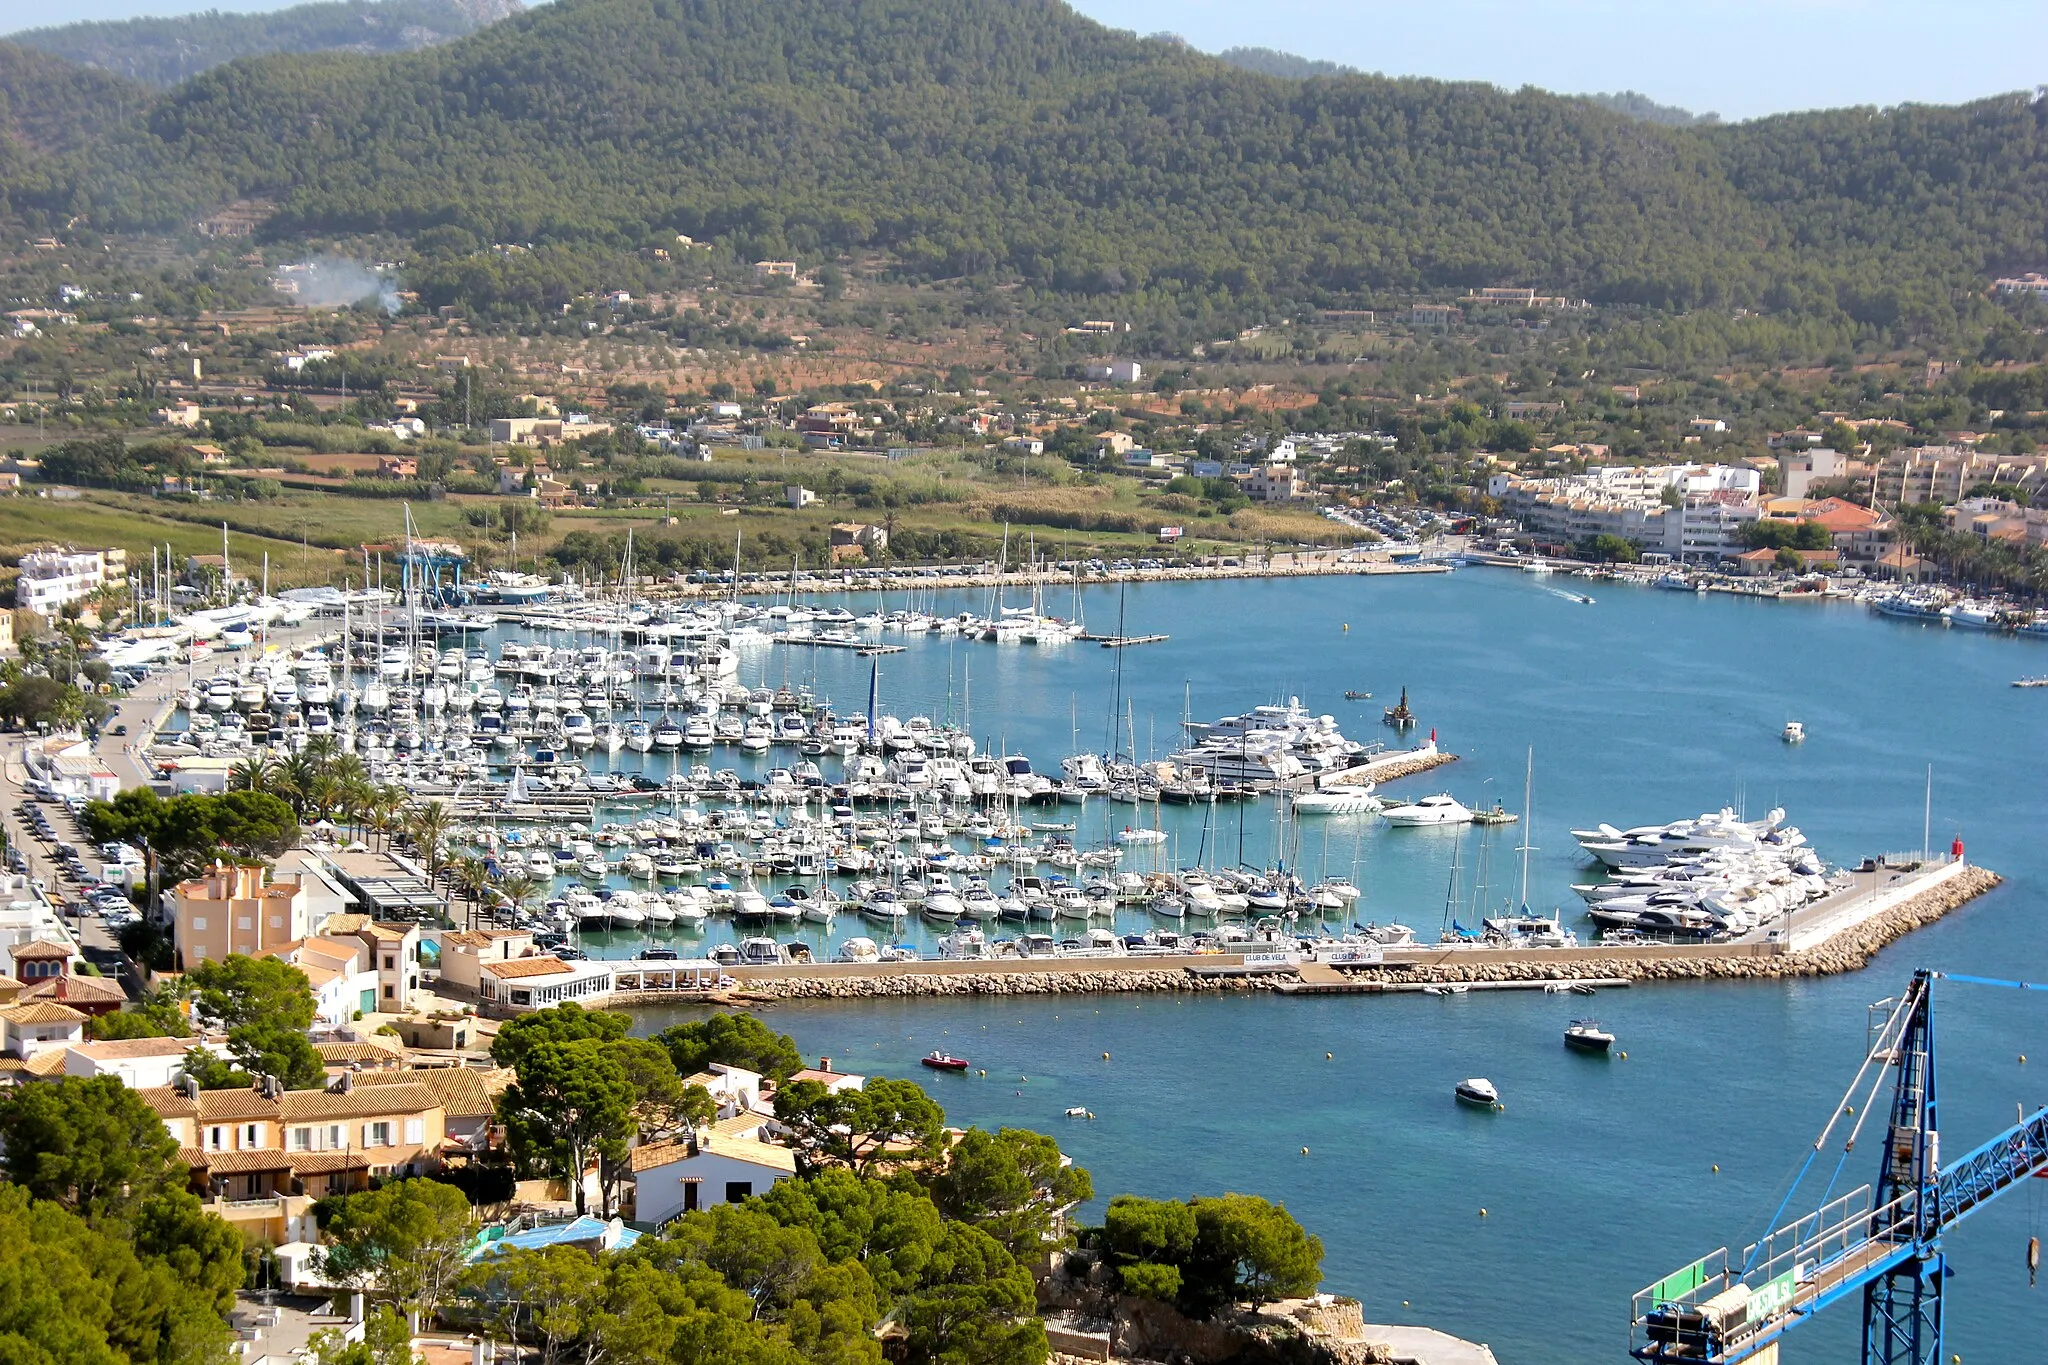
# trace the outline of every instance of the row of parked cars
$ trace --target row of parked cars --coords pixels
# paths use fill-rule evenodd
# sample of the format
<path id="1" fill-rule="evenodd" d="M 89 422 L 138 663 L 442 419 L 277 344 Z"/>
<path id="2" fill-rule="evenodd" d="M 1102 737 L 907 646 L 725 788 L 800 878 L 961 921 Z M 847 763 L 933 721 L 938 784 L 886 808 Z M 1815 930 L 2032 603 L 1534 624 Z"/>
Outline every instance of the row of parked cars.
<path id="1" fill-rule="evenodd" d="M 84 853 L 62 835 L 44 805 L 24 800 L 17 809 L 30 832 L 56 862 L 63 880 L 112 929 L 141 918 L 122 887 L 107 882 L 86 863 Z M 140 852 L 122 845 L 109 843 L 98 851 L 105 861 L 127 864 L 140 861 Z M 9 849 L 8 863 L 10 870 L 24 875 L 29 871 L 29 864 L 21 849 Z M 39 879 L 33 879 L 37 889 L 46 892 L 50 889 Z"/>

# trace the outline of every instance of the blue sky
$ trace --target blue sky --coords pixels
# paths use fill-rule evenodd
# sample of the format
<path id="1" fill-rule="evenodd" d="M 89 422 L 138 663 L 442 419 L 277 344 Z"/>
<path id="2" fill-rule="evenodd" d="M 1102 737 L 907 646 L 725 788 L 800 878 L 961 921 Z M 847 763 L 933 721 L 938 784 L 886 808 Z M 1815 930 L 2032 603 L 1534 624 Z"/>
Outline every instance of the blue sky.
<path id="1" fill-rule="evenodd" d="M 1947 103 L 2048 83 L 2048 62 L 2039 43 L 2044 0 L 1400 0 L 1080 0 L 1076 8 L 1105 23 L 1146 33 L 1172 30 L 1206 51 L 1237 45 L 1272 47 L 1385 73 L 1487 81 L 1509 87 L 1530 84 L 1564 92 L 1636 89 L 1659 101 L 1738 118 L 1804 108 L 1854 104 Z M 0 31 L 70 20 L 184 12 L 199 8 L 264 9 L 281 7 L 279 0 L 62 0 L 0 0 Z"/>

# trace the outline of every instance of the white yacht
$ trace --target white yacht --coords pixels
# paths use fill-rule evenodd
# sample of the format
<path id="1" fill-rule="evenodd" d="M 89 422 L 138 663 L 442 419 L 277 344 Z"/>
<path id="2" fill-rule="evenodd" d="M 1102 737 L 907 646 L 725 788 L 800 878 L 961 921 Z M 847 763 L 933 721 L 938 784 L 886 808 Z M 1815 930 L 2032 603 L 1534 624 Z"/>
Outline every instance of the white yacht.
<path id="1" fill-rule="evenodd" d="M 1391 825 L 1405 827 L 1464 824 L 1471 822 L 1472 812 L 1448 794 L 1436 794 L 1412 803 L 1388 808 L 1382 811 L 1383 818 Z"/>

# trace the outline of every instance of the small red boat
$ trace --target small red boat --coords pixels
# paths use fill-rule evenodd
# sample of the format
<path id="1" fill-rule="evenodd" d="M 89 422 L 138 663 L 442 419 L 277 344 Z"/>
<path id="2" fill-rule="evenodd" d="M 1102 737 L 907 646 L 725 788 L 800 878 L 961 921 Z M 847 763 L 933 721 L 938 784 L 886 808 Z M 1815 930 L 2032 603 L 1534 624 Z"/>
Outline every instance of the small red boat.
<path id="1" fill-rule="evenodd" d="M 956 1057 L 941 1051 L 935 1050 L 921 1059 L 923 1065 L 933 1069 L 951 1071 L 966 1071 L 970 1065 L 968 1060 Z"/>

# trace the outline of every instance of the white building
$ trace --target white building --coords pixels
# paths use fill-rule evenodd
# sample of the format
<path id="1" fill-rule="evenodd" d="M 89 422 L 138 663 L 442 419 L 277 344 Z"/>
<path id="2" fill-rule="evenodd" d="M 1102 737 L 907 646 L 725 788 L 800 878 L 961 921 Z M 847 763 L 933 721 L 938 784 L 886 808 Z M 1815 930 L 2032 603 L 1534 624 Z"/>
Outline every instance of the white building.
<path id="1" fill-rule="evenodd" d="M 503 1013 L 522 1013 L 549 1008 L 566 1001 L 608 996 L 614 987 L 611 964 L 593 961 L 566 962 L 550 955 L 480 963 L 479 998 L 483 1007 Z"/>
<path id="2" fill-rule="evenodd" d="M 658 1227 L 683 1214 L 726 1204 L 739 1203 L 797 1174 L 796 1152 L 754 1138 L 730 1137 L 712 1133 L 699 1137 L 638 1147 L 629 1154 L 629 1184 L 625 1214 L 632 1223 Z"/>
<path id="3" fill-rule="evenodd" d="M 1579 475 L 1534 480 L 1501 473 L 1489 480 L 1488 490 L 1531 537 L 1572 545 L 1604 535 L 1621 537 L 1645 551 L 1670 554 L 1674 559 L 1710 562 L 1742 550 L 1742 525 L 1760 518 L 1761 475 L 1744 466 L 1603 466 Z"/>
<path id="4" fill-rule="evenodd" d="M 1136 383 L 1142 380 L 1142 365 L 1133 361 L 1110 361 L 1090 364 L 1083 369 L 1087 379 L 1115 383 Z"/>
<path id="5" fill-rule="evenodd" d="M 110 566 L 108 553 L 94 550 L 51 549 L 30 552 L 21 558 L 15 605 L 48 616 L 54 615 L 67 603 L 89 597 L 102 588 L 125 581 L 125 552 L 120 552 L 118 565 Z"/>
<path id="6" fill-rule="evenodd" d="M 65 1053 L 64 1075 L 78 1077 L 114 1076 L 130 1089 L 169 1088 L 183 1069 L 183 1059 L 191 1048 L 199 1046 L 225 1057 L 225 1045 L 188 1038 L 145 1038 L 98 1042 L 85 1042 L 69 1047 Z"/>
<path id="7" fill-rule="evenodd" d="M 120 779 L 83 738 L 75 734 L 53 736 L 24 747 L 23 757 L 32 776 L 47 786 L 51 794 L 59 799 L 110 800 L 120 789 Z"/>

